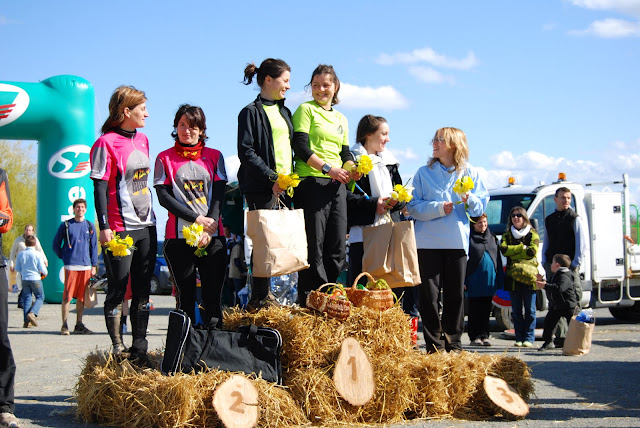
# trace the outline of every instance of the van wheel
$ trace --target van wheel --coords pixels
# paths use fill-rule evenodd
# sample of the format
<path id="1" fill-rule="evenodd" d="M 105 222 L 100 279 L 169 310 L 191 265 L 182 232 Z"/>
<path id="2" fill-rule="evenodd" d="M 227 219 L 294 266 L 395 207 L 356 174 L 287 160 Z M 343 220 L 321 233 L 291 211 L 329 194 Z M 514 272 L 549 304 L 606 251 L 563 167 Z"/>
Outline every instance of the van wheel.
<path id="1" fill-rule="evenodd" d="M 159 290 L 159 282 L 158 278 L 154 275 L 153 275 L 150 281 L 150 294 L 158 294 Z"/>
<path id="2" fill-rule="evenodd" d="M 500 330 L 508 330 L 513 328 L 513 324 L 511 316 L 511 312 L 512 312 L 510 307 L 506 308 L 494 307 L 494 315 Z"/>
<path id="3" fill-rule="evenodd" d="M 640 302 L 636 301 L 633 306 L 627 307 L 610 307 L 609 310 L 612 316 L 613 316 L 617 319 L 624 321 L 636 322 L 640 322 Z"/>

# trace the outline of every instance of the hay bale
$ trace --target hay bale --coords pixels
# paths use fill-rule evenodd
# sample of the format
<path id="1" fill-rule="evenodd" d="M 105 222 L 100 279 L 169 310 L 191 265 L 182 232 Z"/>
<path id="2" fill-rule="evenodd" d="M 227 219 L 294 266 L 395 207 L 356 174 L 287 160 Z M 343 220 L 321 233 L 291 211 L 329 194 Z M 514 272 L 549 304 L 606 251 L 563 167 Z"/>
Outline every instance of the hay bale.
<path id="1" fill-rule="evenodd" d="M 496 356 L 465 352 L 425 354 L 412 348 L 409 318 L 396 306 L 383 312 L 366 308 L 353 308 L 351 315 L 344 323 L 304 309 L 286 307 L 265 309 L 254 314 L 232 309 L 225 314 L 225 327 L 232 329 L 252 323 L 277 329 L 283 337 L 282 361 L 285 388 L 259 379 L 251 381 L 258 391 L 261 410 L 259 425 L 265 427 L 312 425 L 330 426 L 369 423 L 396 423 L 417 418 L 442 418 L 451 417 L 479 420 L 495 417 L 497 412 L 481 386 L 486 374 L 502 378 L 515 388 L 526 402 L 534 391 L 529 368 L 518 358 L 501 355 Z M 125 361 L 117 361 L 108 354 L 96 352 L 88 355 L 75 391 L 78 404 L 78 414 L 84 421 L 131 427 L 190 427 L 219 426 L 220 422 L 211 402 L 215 389 L 232 374 L 215 370 L 204 373 L 163 376 L 156 370 L 138 368 Z M 339 395 L 332 380 L 334 367 L 343 339 L 351 336 L 358 340 L 372 363 L 376 385 L 374 397 L 365 406 L 352 406 Z M 162 357 L 160 353 L 151 353 L 150 359 L 158 368 Z"/>
<path id="2" fill-rule="evenodd" d="M 221 423 L 212 405 L 213 393 L 218 386 L 230 377 L 232 373 L 215 370 L 197 374 L 179 374 L 164 377 L 158 370 L 138 368 L 125 360 L 118 361 L 109 354 L 97 352 L 88 355 L 74 392 L 78 404 L 76 413 L 84 422 L 92 422 L 124 427 L 205 427 L 220 426 Z M 305 424 L 307 420 L 297 404 L 285 389 L 262 379 L 251 380 L 260 394 L 259 403 L 261 407 L 260 425 L 265 427 L 294 426 Z"/>

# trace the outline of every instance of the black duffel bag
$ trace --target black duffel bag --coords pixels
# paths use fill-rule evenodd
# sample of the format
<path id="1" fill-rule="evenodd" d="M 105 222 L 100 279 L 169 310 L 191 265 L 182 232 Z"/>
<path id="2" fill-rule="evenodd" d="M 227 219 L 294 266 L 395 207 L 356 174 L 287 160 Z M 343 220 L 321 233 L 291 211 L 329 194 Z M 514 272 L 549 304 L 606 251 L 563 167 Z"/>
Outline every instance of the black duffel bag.
<path id="1" fill-rule="evenodd" d="M 190 373 L 193 369 L 197 372 L 213 369 L 235 372 L 242 372 L 259 376 L 268 381 L 282 384 L 282 372 L 280 355 L 282 340 L 280 333 L 274 329 L 252 325 L 239 327 L 237 331 L 220 330 L 216 327 L 218 319 L 212 318 L 208 328 L 193 328 L 189 316 L 181 310 L 171 310 L 169 316 L 169 321 L 165 351 L 161 368 L 163 374 L 167 374 L 179 372 Z"/>

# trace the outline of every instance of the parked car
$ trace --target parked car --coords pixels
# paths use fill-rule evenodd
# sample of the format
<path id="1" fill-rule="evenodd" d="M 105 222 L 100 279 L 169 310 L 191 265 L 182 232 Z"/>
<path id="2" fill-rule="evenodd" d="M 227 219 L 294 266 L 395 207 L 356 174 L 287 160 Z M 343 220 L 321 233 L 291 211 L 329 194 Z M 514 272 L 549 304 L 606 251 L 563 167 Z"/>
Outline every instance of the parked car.
<path id="1" fill-rule="evenodd" d="M 163 245 L 164 241 L 158 241 L 156 257 L 156 262 L 153 275 L 152 274 L 150 292 L 152 294 L 170 294 L 172 289 L 173 283 L 163 252 Z M 102 252 L 99 257 L 98 266 L 98 277 L 102 278 L 106 277 L 106 272 Z M 106 280 L 105 282 L 104 288 L 106 292 Z"/>

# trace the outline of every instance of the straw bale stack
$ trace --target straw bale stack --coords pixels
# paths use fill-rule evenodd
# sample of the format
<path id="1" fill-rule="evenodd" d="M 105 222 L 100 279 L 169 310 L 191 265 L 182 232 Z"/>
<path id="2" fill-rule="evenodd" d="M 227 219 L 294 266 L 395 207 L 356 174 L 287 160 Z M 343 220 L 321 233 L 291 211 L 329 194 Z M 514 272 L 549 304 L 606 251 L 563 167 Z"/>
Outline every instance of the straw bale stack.
<path id="1" fill-rule="evenodd" d="M 409 318 L 396 306 L 383 312 L 366 308 L 353 308 L 351 315 L 344 323 L 304 309 L 283 307 L 264 309 L 255 314 L 233 309 L 225 314 L 225 328 L 232 329 L 252 323 L 278 329 L 283 337 L 282 361 L 285 389 L 260 379 L 251 380 L 259 391 L 261 411 L 260 426 L 337 425 L 365 423 L 391 423 L 420 418 L 449 417 L 480 420 L 495 417 L 499 412 L 483 391 L 482 382 L 487 374 L 502 378 L 517 390 L 526 402 L 534 390 L 527 365 L 519 359 L 502 355 L 494 356 L 467 352 L 426 354 L 412 348 Z M 154 370 L 143 370 L 99 353 L 89 354 L 77 385 L 78 413 L 83 420 L 130 427 L 217 426 L 219 422 L 211 402 L 215 388 L 229 377 L 230 373 L 213 370 L 205 374 L 165 376 Z M 352 406 L 339 395 L 332 380 L 334 366 L 343 339 L 352 336 L 358 340 L 373 365 L 376 387 L 373 399 L 363 407 Z"/>

